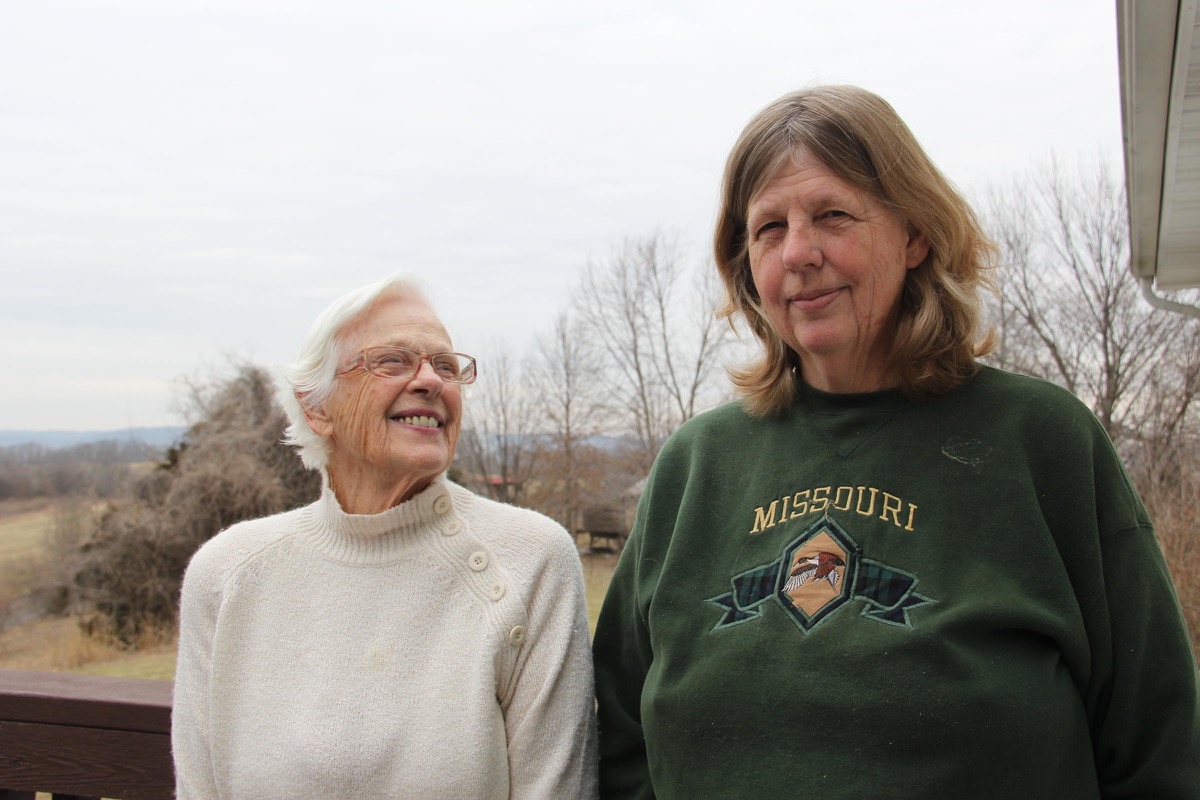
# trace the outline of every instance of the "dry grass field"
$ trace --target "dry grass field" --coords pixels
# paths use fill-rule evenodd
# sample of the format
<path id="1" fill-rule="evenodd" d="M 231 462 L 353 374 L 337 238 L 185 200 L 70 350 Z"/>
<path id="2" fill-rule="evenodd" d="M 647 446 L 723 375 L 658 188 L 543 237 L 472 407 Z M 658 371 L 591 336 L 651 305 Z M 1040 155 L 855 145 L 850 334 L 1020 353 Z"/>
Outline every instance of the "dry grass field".
<path id="1" fill-rule="evenodd" d="M 144 647 L 134 653 L 83 634 L 75 617 L 51 617 L 23 622 L 0 629 L 0 668 L 46 671 L 61 671 L 170 680 L 174 673 L 174 642 L 170 635 L 161 635 L 144 643 Z M 7 612 L 14 598 L 36 587 L 39 574 L 49 567 L 45 545 L 53 529 L 58 511 L 48 499 L 21 501 L 0 502 L 0 612 Z"/>
<path id="2" fill-rule="evenodd" d="M 173 679 L 175 664 L 175 643 L 170 637 L 150 642 L 142 649 L 130 651 L 84 635 L 74 617 L 56 617 L 29 622 L 0 632 L 0 668 L 63 672 L 167 680 Z"/>
<path id="3" fill-rule="evenodd" d="M 618 556 L 610 553 L 595 553 L 582 556 L 589 621 L 589 631 L 594 634 L 599 611 L 616 565 Z"/>
<path id="4" fill-rule="evenodd" d="M 6 618 L 10 603 L 15 598 L 36 588 L 38 577 L 46 567 L 44 543 L 55 519 L 55 509 L 51 501 L 44 499 L 29 500 L 9 500 L 0 502 L 0 622 Z"/>
<path id="5" fill-rule="evenodd" d="M 42 498 L 27 500 L 9 500 L 0 502 L 0 565 L 40 553 L 44 537 L 53 522 L 54 508 L 52 501 Z"/>

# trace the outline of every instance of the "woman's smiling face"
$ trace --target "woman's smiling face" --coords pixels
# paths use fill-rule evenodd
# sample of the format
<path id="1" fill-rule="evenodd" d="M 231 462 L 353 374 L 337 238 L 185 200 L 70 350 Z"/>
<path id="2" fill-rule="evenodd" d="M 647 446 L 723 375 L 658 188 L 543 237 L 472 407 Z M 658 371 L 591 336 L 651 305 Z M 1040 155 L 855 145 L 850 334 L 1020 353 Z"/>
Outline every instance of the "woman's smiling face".
<path id="1" fill-rule="evenodd" d="M 431 364 L 424 360 L 410 379 L 379 378 L 359 368 L 337 376 L 334 392 L 321 409 L 309 412 L 309 423 L 318 434 L 328 437 L 330 450 L 328 469 L 335 483 L 345 488 L 351 480 L 359 484 L 394 485 L 401 500 L 423 489 L 452 462 L 461 425 L 462 403 L 460 384 L 443 381 Z M 384 297 L 340 333 L 345 361 L 367 348 L 387 345 L 404 347 L 424 354 L 452 351 L 451 339 L 437 316 L 423 301 L 400 297 Z"/>
<path id="2" fill-rule="evenodd" d="M 746 216 L 752 278 L 767 318 L 778 335 L 800 358 L 804 382 L 831 393 L 872 391 L 896 384 L 887 362 L 906 272 L 923 262 L 930 248 L 926 239 L 884 203 L 840 178 L 816 159 L 801 151 L 788 158 L 751 202 Z"/>

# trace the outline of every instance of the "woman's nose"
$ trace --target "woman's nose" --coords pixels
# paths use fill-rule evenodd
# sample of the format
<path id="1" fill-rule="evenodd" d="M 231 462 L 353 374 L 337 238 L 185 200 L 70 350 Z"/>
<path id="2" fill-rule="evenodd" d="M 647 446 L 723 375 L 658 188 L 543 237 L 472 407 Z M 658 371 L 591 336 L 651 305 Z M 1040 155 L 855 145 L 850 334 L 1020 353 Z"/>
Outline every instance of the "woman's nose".
<path id="1" fill-rule="evenodd" d="M 410 380 L 409 385 L 414 391 L 424 391 L 436 394 L 440 393 L 445 383 L 428 358 L 422 358 L 413 376 Z"/>
<path id="2" fill-rule="evenodd" d="M 805 226 L 794 225 L 789 227 L 783 245 L 782 257 L 784 266 L 790 269 L 799 269 L 809 266 L 816 266 L 822 264 L 823 256 L 819 244 L 811 229 Z"/>

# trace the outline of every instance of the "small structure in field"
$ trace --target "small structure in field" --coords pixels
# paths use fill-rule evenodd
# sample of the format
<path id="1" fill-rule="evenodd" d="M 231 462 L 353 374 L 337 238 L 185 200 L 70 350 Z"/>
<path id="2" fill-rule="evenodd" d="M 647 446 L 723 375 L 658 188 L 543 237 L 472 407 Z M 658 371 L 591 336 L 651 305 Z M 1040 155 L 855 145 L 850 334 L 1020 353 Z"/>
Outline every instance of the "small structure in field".
<path id="1" fill-rule="evenodd" d="M 584 509 L 582 516 L 582 526 L 576 533 L 588 535 L 587 550 L 593 552 L 601 551 L 618 552 L 623 548 L 631 527 L 630 513 L 627 509 L 617 505 L 596 505 Z"/>

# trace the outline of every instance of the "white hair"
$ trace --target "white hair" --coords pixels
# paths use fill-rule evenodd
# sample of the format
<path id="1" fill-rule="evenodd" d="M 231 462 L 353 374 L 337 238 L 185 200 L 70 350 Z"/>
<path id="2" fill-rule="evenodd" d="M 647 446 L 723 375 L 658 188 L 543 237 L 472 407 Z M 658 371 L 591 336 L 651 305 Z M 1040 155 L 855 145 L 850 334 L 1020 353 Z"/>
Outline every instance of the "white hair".
<path id="1" fill-rule="evenodd" d="M 417 280 L 402 273 L 395 273 L 386 278 L 351 291 L 334 301 L 318 315 L 302 343 L 298 357 L 291 363 L 280 366 L 281 377 L 276 396 L 289 421 L 283 442 L 296 447 L 303 463 L 309 469 L 320 470 L 327 464 L 329 452 L 327 439 L 313 431 L 306 418 L 305 409 L 320 409 L 333 393 L 336 371 L 346 356 L 341 335 L 344 329 L 384 297 L 410 299 L 431 305 Z"/>

